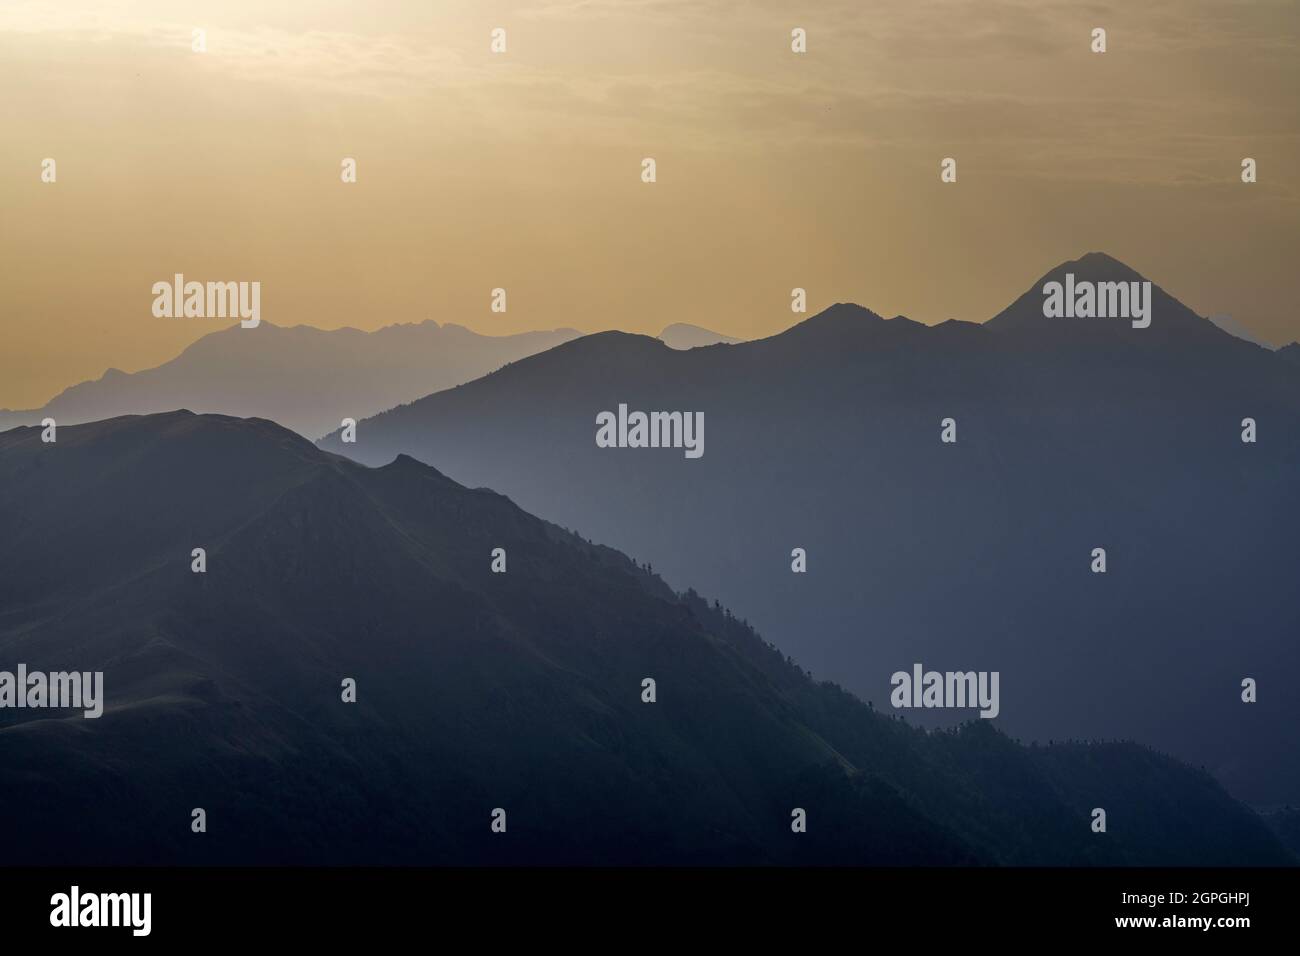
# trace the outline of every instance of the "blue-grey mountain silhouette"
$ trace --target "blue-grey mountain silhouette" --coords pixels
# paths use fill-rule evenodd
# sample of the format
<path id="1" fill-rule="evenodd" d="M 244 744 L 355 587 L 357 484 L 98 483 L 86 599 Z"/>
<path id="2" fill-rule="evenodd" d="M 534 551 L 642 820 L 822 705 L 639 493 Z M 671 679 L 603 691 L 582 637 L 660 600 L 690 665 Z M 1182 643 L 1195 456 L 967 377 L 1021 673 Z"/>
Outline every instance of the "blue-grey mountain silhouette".
<path id="1" fill-rule="evenodd" d="M 1274 349 L 1275 347 L 1255 334 L 1230 316 L 1222 314 L 1218 315 L 1212 315 L 1208 317 L 1218 328 L 1238 338 L 1267 349 Z"/>
<path id="2" fill-rule="evenodd" d="M 734 344 L 737 339 L 697 326 L 686 323 L 675 323 L 663 328 L 658 338 L 670 347 L 681 350 L 718 344 Z"/>
<path id="3" fill-rule="evenodd" d="M 1294 859 L 1257 814 L 1231 799 L 1209 775 L 1131 743 L 1018 746 L 985 721 L 934 734 L 881 714 L 834 686 L 816 683 L 729 613 L 691 593 L 680 596 L 629 558 L 527 514 L 499 493 L 468 489 L 404 455 L 376 470 L 330 454 L 271 422 L 175 413 L 60 428 L 57 443 L 42 443 L 37 427 L 0 433 L 0 656 L 41 670 L 103 670 L 106 706 L 96 721 L 39 710 L 0 709 L 0 796 L 6 813 L 5 858 L 12 863 L 1121 863 L 1288 863 Z M 1093 834 L 1090 812 L 1107 808 L 1109 832 Z M 191 833 L 191 809 L 206 810 L 207 833 Z M 190 570 L 193 547 L 206 548 L 206 573 Z M 807 811 L 807 833 L 791 832 L 793 808 Z M 506 573 L 491 572 L 492 549 L 506 549 Z M 491 812 L 506 810 L 507 832 L 491 833 Z M 643 678 L 657 680 L 657 701 L 642 702 Z M 356 703 L 341 701 L 344 677 L 356 680 Z"/>
<path id="4" fill-rule="evenodd" d="M 378 465 L 404 452 L 469 485 L 494 487 L 531 511 L 646 560 L 675 587 L 693 586 L 743 611 L 764 635 L 813 671 L 869 699 L 887 700 L 891 674 L 920 660 L 939 668 L 1001 671 L 1001 726 L 1026 738 L 1135 737 L 1211 769 L 1235 794 L 1264 806 L 1300 798 L 1300 697 L 1289 690 L 1300 667 L 1300 495 L 1300 378 L 1285 357 L 1230 336 L 1153 284 L 1151 326 L 1137 329 L 1128 318 L 1047 318 L 1043 288 L 1050 281 L 1135 282 L 1143 277 L 1111 257 L 1094 253 L 1056 267 L 992 320 L 928 326 L 841 303 L 767 340 L 678 352 L 651 338 L 612 332 L 580 338 L 485 377 L 360 422 L 355 446 L 327 437 L 321 446 Z M 622 403 L 638 409 L 691 409 L 705 413 L 707 450 L 697 461 L 670 450 L 596 447 L 595 416 Z M 793 548 L 807 549 L 807 573 L 791 573 Z M 1241 701 L 1241 680 L 1259 681 L 1258 702 Z M 941 421 L 955 420 L 956 443 L 941 442 Z M 1096 548 L 1106 550 L 1106 573 L 1091 572 Z M 1256 421 L 1257 442 L 1241 441 L 1247 418 Z"/>
<path id="5" fill-rule="evenodd" d="M 518 359 L 577 337 L 581 333 L 568 329 L 496 337 L 479 334 L 461 326 L 430 321 L 391 325 L 372 332 L 349 328 L 323 330 L 301 325 L 284 327 L 263 320 L 255 330 L 233 326 L 204 336 L 175 358 L 155 368 L 132 373 L 109 369 L 100 379 L 71 386 L 40 409 L 21 411 L 0 410 L 0 428 L 37 423 L 48 415 L 61 424 L 73 424 L 129 414 L 146 414 L 185 408 L 197 411 L 270 419 L 313 439 L 339 427 L 343 417 L 358 419 L 430 393 L 473 379 Z"/>

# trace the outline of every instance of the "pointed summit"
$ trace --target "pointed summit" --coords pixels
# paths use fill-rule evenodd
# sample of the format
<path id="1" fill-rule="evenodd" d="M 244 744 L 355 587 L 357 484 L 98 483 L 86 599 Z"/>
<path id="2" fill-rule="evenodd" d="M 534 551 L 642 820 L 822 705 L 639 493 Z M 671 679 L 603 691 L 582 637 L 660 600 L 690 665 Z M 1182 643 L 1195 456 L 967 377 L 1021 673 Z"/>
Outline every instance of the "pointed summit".
<path id="1" fill-rule="evenodd" d="M 984 324 L 994 332 L 1065 342 L 1127 340 L 1136 345 L 1204 343 L 1222 345 L 1235 339 L 1124 263 L 1103 252 L 1090 252 L 1075 260 L 1064 262 L 1046 273 L 1008 307 Z"/>
<path id="2" fill-rule="evenodd" d="M 1071 265 L 1083 272 L 1108 272 L 1114 274 L 1125 274 L 1134 279 L 1141 279 L 1140 275 L 1128 265 L 1104 252 L 1098 251 L 1093 251 L 1087 253 L 1072 263 L 1063 263 L 1059 268 L 1064 268 Z"/>
<path id="3" fill-rule="evenodd" d="M 840 302 L 763 341 L 775 348 L 809 350 L 825 356 L 838 355 L 840 360 L 847 360 L 864 349 L 874 349 L 911 340 L 913 336 L 926 330 L 926 326 L 900 315 L 888 320 L 868 308 L 852 303 Z"/>

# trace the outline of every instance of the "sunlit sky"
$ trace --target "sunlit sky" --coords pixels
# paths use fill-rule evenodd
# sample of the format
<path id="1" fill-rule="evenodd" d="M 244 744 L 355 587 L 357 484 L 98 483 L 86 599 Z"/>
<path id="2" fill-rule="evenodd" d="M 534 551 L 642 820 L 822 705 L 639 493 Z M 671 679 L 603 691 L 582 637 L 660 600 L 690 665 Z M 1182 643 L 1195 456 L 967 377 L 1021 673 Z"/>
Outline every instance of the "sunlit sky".
<path id="1" fill-rule="evenodd" d="M 158 364 L 228 321 L 154 318 L 150 286 L 181 271 L 188 279 L 261 281 L 263 321 L 367 328 L 433 318 L 496 334 L 559 326 L 657 333 L 670 322 L 694 322 L 740 338 L 767 335 L 791 325 L 790 288 L 806 287 L 811 311 L 842 300 L 927 322 L 988 319 L 1054 264 L 1098 249 L 1120 258 L 1204 314 L 1224 314 L 1276 345 L 1299 338 L 1300 2 L 1004 0 L 808 0 L 562 0 L 526 3 L 371 0 L 364 2 L 3 0 L 0 12 L 0 407 L 32 407 L 111 366 L 130 371 Z M 958 159 L 957 184 L 939 182 L 940 159 Z M 807 29 L 808 54 L 790 52 L 791 28 Z M 1259 183 L 1240 183 L 1240 161 L 1257 159 Z M 357 158 L 358 183 L 340 183 L 342 158 Z M 1090 53 L 1090 30 L 1107 29 L 1108 53 Z M 507 53 L 489 52 L 491 28 L 507 29 Z M 489 311 L 492 288 L 507 288 L 508 312 Z M 658 182 L 641 183 L 642 158 L 656 158 Z M 41 183 L 41 161 L 57 160 L 57 184 Z M 191 51 L 192 29 L 206 29 L 208 52 Z"/>

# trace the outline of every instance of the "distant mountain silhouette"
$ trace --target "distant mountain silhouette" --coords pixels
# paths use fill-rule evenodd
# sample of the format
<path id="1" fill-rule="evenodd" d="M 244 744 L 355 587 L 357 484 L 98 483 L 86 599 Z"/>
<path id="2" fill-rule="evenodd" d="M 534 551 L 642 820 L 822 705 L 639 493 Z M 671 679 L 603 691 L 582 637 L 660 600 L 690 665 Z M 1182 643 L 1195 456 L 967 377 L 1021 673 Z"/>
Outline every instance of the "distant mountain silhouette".
<path id="1" fill-rule="evenodd" d="M 62 425 L 98 420 L 125 414 L 143 414 L 180 409 L 272 419 L 312 439 L 339 427 L 343 417 L 361 418 L 435 391 L 471 380 L 518 359 L 577 337 L 581 333 L 568 329 L 497 337 L 481 335 L 459 325 L 440 325 L 433 321 L 392 325 L 370 332 L 349 328 L 322 330 L 306 326 L 281 327 L 265 321 L 253 330 L 235 326 L 207 335 L 161 366 L 130 374 L 110 368 L 101 379 L 69 387 L 40 410 L 0 411 L 0 428 L 37 423 L 48 415 Z"/>
<path id="2" fill-rule="evenodd" d="M 1240 339 L 1270 350 L 1274 350 L 1275 346 L 1258 337 L 1231 317 L 1226 315 L 1209 316 L 1210 321 L 1222 330 Z"/>
<path id="3" fill-rule="evenodd" d="M 485 377 L 360 422 L 355 445 L 328 436 L 321 445 L 375 465 L 406 452 L 467 484 L 497 488 L 529 510 L 646 559 L 675 587 L 694 586 L 743 611 L 764 634 L 815 672 L 879 702 L 888 698 L 890 674 L 919 661 L 939 669 L 999 669 L 1005 700 L 999 724 L 1025 737 L 1135 737 L 1209 768 L 1239 796 L 1263 804 L 1300 799 L 1300 700 L 1287 683 L 1300 667 L 1300 496 L 1300 378 L 1285 357 L 1234 338 L 1154 285 L 1151 327 L 1136 330 L 1127 319 L 1046 318 L 1042 287 L 1071 273 L 1087 282 L 1144 280 L 1108 255 L 1092 254 L 1049 271 L 1003 312 L 984 324 L 950 321 L 933 327 L 841 303 L 770 339 L 676 353 L 654 339 L 613 332 L 583 337 Z M 692 461 L 676 449 L 597 448 L 595 418 L 623 402 L 632 409 L 703 411 L 706 453 Z M 1251 705 L 1240 701 L 1240 683 L 1248 676 L 1273 689 Z M 793 548 L 807 549 L 807 574 L 791 573 Z M 1241 442 L 1244 418 L 1257 420 L 1258 443 Z M 1095 547 L 1107 551 L 1107 573 L 1090 572 Z M 941 421 L 955 419 L 957 443 L 941 443 Z"/>
<path id="4" fill-rule="evenodd" d="M 1278 349 L 1276 354 L 1281 358 L 1294 365 L 1300 365 L 1300 343 L 1293 342 Z"/>
<path id="5" fill-rule="evenodd" d="M 1129 348 L 1162 349 L 1173 343 L 1186 347 L 1195 344 L 1223 345 L 1226 338 L 1238 344 L 1242 341 L 1191 310 L 1153 283 L 1152 325 L 1145 329 L 1133 329 L 1129 318 L 1049 318 L 1044 315 L 1044 285 L 1049 282 L 1064 282 L 1067 274 L 1091 283 L 1114 282 L 1141 282 L 1146 280 L 1130 267 L 1103 253 L 1093 252 L 1073 261 L 1064 263 L 1042 277 L 1011 305 L 985 323 L 992 330 L 1071 344 L 1089 342 L 1122 340 Z"/>
<path id="6" fill-rule="evenodd" d="M 9 863 L 839 863 L 1266 864 L 1295 862 L 1260 818 L 1228 797 L 1210 776 L 1133 744 L 1018 746 L 985 722 L 934 734 L 879 714 L 834 686 L 814 682 L 730 614 L 690 593 L 681 598 L 628 558 L 531 516 L 494 491 L 468 489 L 403 455 L 377 471 L 329 454 L 270 422 L 176 413 L 59 428 L 57 443 L 43 445 L 36 427 L 0 433 L 0 666 L 105 671 L 106 709 L 98 721 L 47 711 L 0 709 L 0 787 L 9 820 L 4 856 Z M 1107 809 L 1108 833 L 1091 833 L 1091 809 Z M 191 548 L 206 547 L 207 573 L 191 572 Z M 191 833 L 191 809 L 206 810 L 208 833 Z M 793 807 L 807 811 L 807 834 L 791 833 Z M 490 572 L 492 549 L 506 549 L 507 573 Z M 340 701 L 342 678 L 357 680 L 357 702 Z M 507 833 L 490 833 L 491 812 L 506 809 Z M 643 678 L 657 680 L 657 702 L 641 702 Z"/>
<path id="7" fill-rule="evenodd" d="M 739 340 L 701 327 L 684 323 L 676 323 L 666 327 L 657 337 L 671 348 L 681 350 L 717 344 L 732 344 Z"/>

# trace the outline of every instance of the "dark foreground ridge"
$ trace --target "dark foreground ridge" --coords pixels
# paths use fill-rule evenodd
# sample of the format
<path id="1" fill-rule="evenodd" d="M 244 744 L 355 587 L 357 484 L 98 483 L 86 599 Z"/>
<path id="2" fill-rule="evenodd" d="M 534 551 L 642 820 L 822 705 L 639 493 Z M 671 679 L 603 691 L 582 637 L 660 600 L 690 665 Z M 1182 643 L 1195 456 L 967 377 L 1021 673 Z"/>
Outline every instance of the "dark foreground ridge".
<path id="1" fill-rule="evenodd" d="M 50 711 L 0 709 L 4 857 L 10 864 L 401 863 L 1285 864 L 1294 860 L 1256 814 L 1230 798 L 1209 775 L 1131 743 L 1022 748 L 983 721 L 932 734 L 879 714 L 833 685 L 817 684 L 737 619 L 692 594 L 679 596 L 628 558 L 531 516 L 494 491 L 468 489 L 405 456 L 374 470 L 333 455 L 269 422 L 176 412 L 61 428 L 51 445 L 32 427 L 0 433 L 0 667 L 104 672 L 106 707 L 97 721 Z M 1107 809 L 1108 832 L 1090 832 L 1092 808 Z M 491 573 L 492 549 L 506 549 L 508 572 Z M 507 810 L 507 832 L 490 832 L 493 808 Z M 191 833 L 191 810 L 206 810 L 207 833 Z M 206 548 L 207 573 L 191 572 L 193 548 Z M 341 681 L 357 680 L 357 703 L 341 702 Z M 793 808 L 807 811 L 807 833 L 791 832 Z M 657 703 L 642 703 L 642 680 L 657 681 Z"/>

